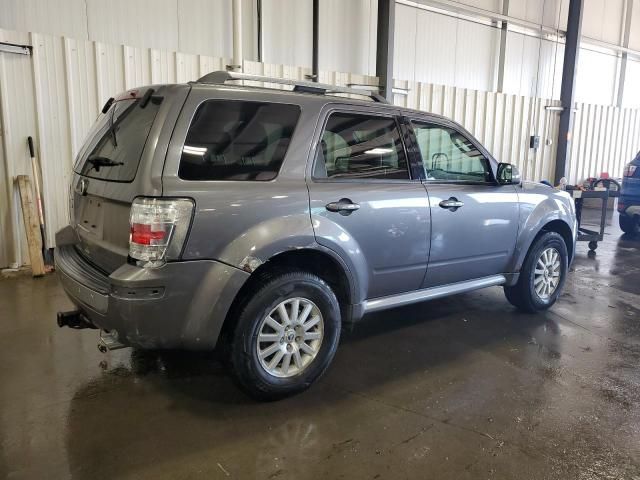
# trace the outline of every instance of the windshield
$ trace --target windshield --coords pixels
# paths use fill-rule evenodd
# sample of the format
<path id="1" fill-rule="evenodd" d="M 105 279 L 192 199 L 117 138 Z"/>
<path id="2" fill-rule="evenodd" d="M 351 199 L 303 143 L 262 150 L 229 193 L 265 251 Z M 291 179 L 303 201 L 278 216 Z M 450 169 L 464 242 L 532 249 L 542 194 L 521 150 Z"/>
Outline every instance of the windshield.
<path id="1" fill-rule="evenodd" d="M 106 181 L 125 182 L 130 182 L 134 179 L 146 141 L 158 110 L 162 98 L 152 97 L 143 109 L 139 106 L 140 99 L 128 99 L 115 102 L 107 112 L 99 117 L 80 152 L 74 171 L 81 175 Z"/>

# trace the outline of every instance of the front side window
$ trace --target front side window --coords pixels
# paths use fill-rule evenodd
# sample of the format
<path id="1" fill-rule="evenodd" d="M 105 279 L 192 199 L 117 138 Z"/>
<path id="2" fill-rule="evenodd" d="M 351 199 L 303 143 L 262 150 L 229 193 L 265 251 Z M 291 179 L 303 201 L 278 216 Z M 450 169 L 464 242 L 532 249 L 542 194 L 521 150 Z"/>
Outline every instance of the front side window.
<path id="1" fill-rule="evenodd" d="M 407 161 L 399 131 L 393 118 L 349 113 L 333 113 L 329 117 L 318 148 L 314 170 L 314 178 L 404 180 L 409 178 Z"/>
<path id="2" fill-rule="evenodd" d="M 478 182 L 493 182 L 493 177 L 489 160 L 476 148 L 472 142 L 457 130 L 436 124 L 424 123 L 412 123 L 424 167 L 427 181 Z"/>
<path id="3" fill-rule="evenodd" d="M 179 177 L 188 180 L 220 180 L 265 181 L 274 179 L 278 173 L 291 140 L 300 112 L 299 107 L 293 105 L 283 104 L 241 101 L 210 100 L 202 103 L 198 108 L 190 125 L 183 149 L 179 169 Z"/>

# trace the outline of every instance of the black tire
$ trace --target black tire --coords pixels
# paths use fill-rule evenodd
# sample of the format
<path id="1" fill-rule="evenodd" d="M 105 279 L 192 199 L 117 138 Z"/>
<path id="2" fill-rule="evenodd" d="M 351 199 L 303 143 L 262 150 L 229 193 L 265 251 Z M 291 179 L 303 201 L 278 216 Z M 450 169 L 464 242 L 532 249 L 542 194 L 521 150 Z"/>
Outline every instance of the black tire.
<path id="1" fill-rule="evenodd" d="M 635 217 L 629 216 L 625 214 L 619 214 L 619 225 L 621 229 L 624 233 L 632 235 L 636 235 L 639 233 L 640 229 L 639 221 Z"/>
<path id="2" fill-rule="evenodd" d="M 590 241 L 588 244 L 588 248 L 592 251 L 595 251 L 598 247 L 598 242 L 594 241 Z"/>
<path id="3" fill-rule="evenodd" d="M 512 286 L 504 286 L 504 292 L 509 302 L 520 310 L 529 313 L 534 313 L 548 309 L 555 303 L 563 288 L 568 270 L 568 254 L 566 245 L 562 236 L 555 232 L 543 232 L 532 244 L 521 269 L 518 282 Z M 560 259 L 560 278 L 557 286 L 549 298 L 543 299 L 537 294 L 534 286 L 535 278 L 535 267 L 543 252 L 549 248 L 557 249 Z"/>
<path id="4" fill-rule="evenodd" d="M 277 400 L 304 391 L 324 373 L 333 359 L 339 342 L 341 327 L 340 307 L 337 298 L 328 284 L 316 275 L 299 271 L 291 271 L 268 278 L 251 296 L 245 297 L 231 341 L 229 357 L 235 379 L 241 388 L 252 397 L 259 400 Z M 312 301 L 320 310 L 323 320 L 323 337 L 317 355 L 299 374 L 284 378 L 272 375 L 262 366 L 258 357 L 257 347 L 259 330 L 263 319 L 284 300 L 295 297 L 302 297 Z"/>

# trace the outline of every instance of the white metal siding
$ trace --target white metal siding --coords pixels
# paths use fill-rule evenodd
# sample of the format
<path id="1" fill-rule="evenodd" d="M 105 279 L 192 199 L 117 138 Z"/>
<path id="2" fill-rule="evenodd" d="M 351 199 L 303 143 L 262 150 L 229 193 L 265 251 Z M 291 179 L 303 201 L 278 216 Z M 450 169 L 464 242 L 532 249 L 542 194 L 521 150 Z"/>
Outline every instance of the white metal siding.
<path id="1" fill-rule="evenodd" d="M 375 64 L 377 0 L 324 0 L 320 3 L 319 16 L 320 42 L 319 55 L 320 70 L 349 71 L 367 75 L 375 74 Z M 263 40 L 263 57 L 265 62 L 269 63 L 295 65 L 310 67 L 312 62 L 312 0 L 262 0 Z"/>
<path id="2" fill-rule="evenodd" d="M 612 54 L 601 53 L 583 47 L 580 49 L 578 65 L 578 73 L 576 81 L 576 91 L 575 93 L 577 101 L 610 105 L 615 103 L 616 95 L 616 84 L 618 64 L 618 57 Z"/>
<path id="3" fill-rule="evenodd" d="M 614 44 L 619 44 L 622 37 L 622 30 L 624 25 L 625 3 L 626 0 L 586 0 L 584 8 L 582 34 L 588 37 Z"/>
<path id="4" fill-rule="evenodd" d="M 627 65 L 627 70 L 625 80 L 624 97 L 623 106 L 639 108 L 640 106 L 640 60 L 633 60 L 629 59 Z"/>
<path id="5" fill-rule="evenodd" d="M 28 261 L 25 232 L 21 212 L 20 200 L 16 184 L 14 182 L 16 175 L 25 174 L 31 175 L 31 166 L 27 142 L 27 136 L 36 136 L 35 108 L 33 98 L 33 77 L 31 60 L 28 56 L 5 53 L 0 53 L 0 142 L 0 212 L 0 268 L 16 263 L 20 265 Z"/>
<path id="6" fill-rule="evenodd" d="M 262 0 L 263 42 L 263 60 L 267 63 L 297 65 L 304 67 L 310 67 L 312 62 L 312 0 Z"/>
<path id="7" fill-rule="evenodd" d="M 178 0 L 177 8 L 178 28 L 178 46 L 164 47 L 191 53 L 198 53 L 224 57 L 231 57 L 233 48 L 232 35 L 232 0 Z M 243 2 L 243 13 L 245 18 L 251 16 L 253 10 L 244 10 L 252 6 Z M 140 46 L 157 46 L 148 43 Z M 157 44 L 158 49 L 163 47 Z"/>
<path id="8" fill-rule="evenodd" d="M 569 0 L 510 0 L 509 7 L 509 15 L 527 21 L 546 25 L 553 28 L 565 29 Z"/>
<path id="9" fill-rule="evenodd" d="M 2 54 L 0 65 L 0 100 L 3 124 L 3 148 L 0 189 L 0 224 L 3 237 L 0 241 L 0 265 L 11 263 L 14 238 L 23 239 L 22 225 L 16 226 L 12 216 L 17 214 L 16 206 L 10 203 L 14 175 L 29 172 L 26 136 L 35 135 L 42 163 L 48 245 L 53 246 L 55 231 L 67 224 L 67 198 L 73 158 L 104 101 L 112 94 L 143 83 L 182 82 L 195 79 L 207 72 L 222 69 L 230 59 L 168 50 L 125 46 L 32 33 L 33 57 Z M 519 166 L 527 179 L 550 179 L 553 174 L 558 121 L 558 114 L 543 107 L 558 104 L 553 100 L 515 94 L 500 94 L 468 88 L 437 85 L 432 83 L 396 79 L 396 86 L 410 88 L 408 96 L 396 95 L 395 103 L 446 115 L 462 123 L 488 147 L 498 160 L 512 162 Z M 640 147 L 640 111 L 583 103 L 578 105 L 576 127 L 573 135 L 570 183 L 606 171 L 615 176 L 620 176 L 622 167 Z M 309 73 L 308 67 L 245 61 L 243 67 L 246 72 L 298 79 Z M 376 83 L 376 77 L 322 70 L 320 81 L 342 85 L 349 83 Z M 541 136 L 541 147 L 535 151 L 528 147 L 529 135 Z M 637 83 L 637 62 L 631 62 L 628 82 Z M 16 38 L 15 34 L 0 31 L 0 38 Z M 17 261 L 25 261 L 24 254 Z"/>
<path id="10" fill-rule="evenodd" d="M 0 28 L 11 30 L 41 32 L 54 35 L 67 36 L 74 38 L 87 39 L 87 17 L 85 5 L 85 0 L 0 0 Z"/>
<path id="11" fill-rule="evenodd" d="M 633 8 L 631 26 L 630 36 L 629 43 L 629 47 L 636 50 L 640 50 L 640 0 L 627 0 L 629 1 L 633 1 Z"/>
<path id="12" fill-rule="evenodd" d="M 177 26 L 178 14 L 178 5 L 176 0 L 110 0 L 106 2 L 102 0 L 87 0 L 87 19 L 89 38 L 107 43 L 137 46 L 153 46 L 157 48 L 178 49 L 178 30 Z"/>
<path id="13" fill-rule="evenodd" d="M 396 81 L 396 86 L 410 89 L 409 96 L 395 95 L 395 102 L 401 105 L 447 116 L 460 123 L 479 139 L 498 161 L 513 163 L 519 166 L 525 179 L 550 179 L 553 175 L 555 152 L 554 142 L 546 146 L 546 140 L 554 141 L 557 130 L 558 115 L 544 109 L 544 105 L 556 105 L 552 101 L 515 95 L 499 94 L 468 89 L 414 82 Z M 541 135 L 541 148 L 535 150 L 529 149 L 529 137 L 534 134 Z"/>
<path id="14" fill-rule="evenodd" d="M 597 177 L 604 171 L 615 177 L 620 177 L 625 164 L 629 162 L 640 148 L 640 110 L 601 105 L 586 104 L 580 103 L 576 114 L 572 145 L 572 154 L 569 169 L 569 182 L 574 183 L 589 177 Z"/>
<path id="15" fill-rule="evenodd" d="M 231 0 L 34 0 L 0 0 L 0 28 L 37 32 L 79 39 L 103 41 L 107 43 L 175 50 L 226 57 L 230 57 L 232 52 L 231 11 Z M 243 21 L 246 28 L 243 40 L 246 58 L 255 58 L 256 52 L 255 24 L 257 17 L 256 0 L 243 0 Z"/>
<path id="16" fill-rule="evenodd" d="M 60 37 L 38 34 L 32 34 L 33 54 L 33 69 L 39 145 L 43 182 L 42 188 L 45 206 L 45 223 L 47 227 L 47 245 L 54 246 L 54 235 L 57 230 L 68 223 L 68 191 L 71 177 L 72 157 L 72 141 L 75 133 L 77 137 L 81 136 L 76 132 L 72 132 L 70 109 L 73 93 L 89 87 L 80 83 L 69 86 L 69 80 L 73 78 L 67 75 L 65 56 L 65 40 Z"/>
<path id="17" fill-rule="evenodd" d="M 439 84 L 488 90 L 492 90 L 495 76 L 495 64 L 498 50 L 499 30 L 494 28 L 455 18 L 449 16 L 404 5 L 398 3 L 396 10 L 394 77 Z"/>
<path id="18" fill-rule="evenodd" d="M 368 75 L 375 74 L 375 60 L 377 17 L 377 0 L 321 0 L 319 11 L 320 44 L 319 53 L 319 61 L 320 69 L 339 71 L 348 71 Z"/>
<path id="19" fill-rule="evenodd" d="M 39 32 L 112 44 L 177 51 L 228 58 L 232 55 L 231 0 L 0 0 L 0 28 Z M 396 44 L 412 46 L 408 52 L 396 49 L 397 77 L 471 88 L 493 90 L 495 80 L 496 30 L 422 11 L 397 4 Z M 375 41 L 377 0 L 322 0 L 320 12 L 320 64 L 323 69 L 373 74 L 375 70 Z M 312 0 L 263 0 L 263 39 L 264 61 L 268 63 L 311 66 Z M 640 49 L 640 0 L 585 0 L 584 35 L 607 42 L 620 44 L 626 1 L 634 2 L 630 48 Z M 569 0 L 510 0 L 509 16 L 552 27 L 565 28 Z M 516 62 L 510 70 L 520 72 L 510 84 L 519 86 L 518 90 L 511 89 L 508 93 L 533 94 L 530 88 L 531 67 L 538 64 L 539 40 L 533 47 L 532 40 L 523 40 L 510 35 L 515 44 L 508 47 L 513 51 L 523 50 L 524 56 L 511 55 L 510 59 Z M 257 59 L 257 0 L 243 0 L 243 46 L 245 59 Z M 503 0 L 466 0 L 447 2 L 502 14 Z M 555 64 L 553 59 L 544 54 L 540 56 L 540 77 Z M 536 88 L 540 96 L 551 95 L 545 85 Z M 429 61 L 415 68 L 415 58 Z M 416 37 L 416 20 L 419 24 Z"/>

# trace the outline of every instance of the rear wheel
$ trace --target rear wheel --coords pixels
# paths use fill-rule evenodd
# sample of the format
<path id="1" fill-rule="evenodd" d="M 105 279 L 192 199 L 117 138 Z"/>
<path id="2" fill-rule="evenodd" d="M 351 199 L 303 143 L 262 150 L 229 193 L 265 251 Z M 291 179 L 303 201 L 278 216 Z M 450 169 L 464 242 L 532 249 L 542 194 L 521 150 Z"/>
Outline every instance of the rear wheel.
<path id="1" fill-rule="evenodd" d="M 532 245 L 528 253 L 521 270 L 518 282 L 513 286 L 503 287 L 508 301 L 521 310 L 532 313 L 548 309 L 555 303 L 560 294 L 565 281 L 568 265 L 568 255 L 566 245 L 561 235 L 555 232 L 544 232 Z"/>
<path id="2" fill-rule="evenodd" d="M 622 231 L 628 234 L 634 235 L 639 233 L 640 229 L 639 223 L 637 218 L 623 214 L 619 214 L 619 225 Z"/>
<path id="3" fill-rule="evenodd" d="M 233 372 L 240 386 L 254 398 L 265 400 L 279 399 L 305 390 L 326 371 L 337 349 L 341 326 L 340 308 L 334 292 L 325 281 L 312 274 L 304 272 L 289 272 L 272 277 L 252 295 L 248 297 L 239 317 L 232 341 L 230 356 Z"/>

